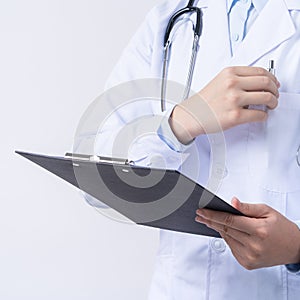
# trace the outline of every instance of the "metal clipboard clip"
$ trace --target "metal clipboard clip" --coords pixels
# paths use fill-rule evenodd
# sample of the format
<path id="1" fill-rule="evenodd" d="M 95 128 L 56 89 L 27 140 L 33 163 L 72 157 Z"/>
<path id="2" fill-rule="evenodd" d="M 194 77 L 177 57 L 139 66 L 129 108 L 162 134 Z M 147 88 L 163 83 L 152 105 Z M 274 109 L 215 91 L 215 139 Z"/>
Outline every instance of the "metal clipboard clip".
<path id="1" fill-rule="evenodd" d="M 90 155 L 74 153 L 66 153 L 64 157 L 69 158 L 75 161 L 100 163 L 108 163 L 118 165 L 134 166 L 135 165 L 134 161 L 126 159 L 120 158 L 107 157 L 94 155 Z M 72 163 L 76 166 L 80 166 L 75 164 L 77 163 L 76 162 L 74 162 Z"/>

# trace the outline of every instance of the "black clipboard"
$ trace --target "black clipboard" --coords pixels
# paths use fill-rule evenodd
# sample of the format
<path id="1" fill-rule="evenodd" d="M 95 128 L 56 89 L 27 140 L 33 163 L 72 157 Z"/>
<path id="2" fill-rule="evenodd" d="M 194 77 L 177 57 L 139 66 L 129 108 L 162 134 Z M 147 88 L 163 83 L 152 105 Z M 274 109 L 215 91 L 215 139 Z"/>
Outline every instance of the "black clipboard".
<path id="1" fill-rule="evenodd" d="M 64 157 L 57 157 L 16 151 L 16 153 L 26 158 L 92 196 L 128 218 L 137 224 L 186 233 L 217 237 L 220 237 L 219 233 L 195 221 L 196 211 L 199 207 L 203 207 L 214 210 L 232 213 L 238 215 L 242 215 L 238 210 L 187 177 L 175 170 L 152 169 L 136 166 L 131 162 L 126 160 L 76 154 L 68 154 Z"/>

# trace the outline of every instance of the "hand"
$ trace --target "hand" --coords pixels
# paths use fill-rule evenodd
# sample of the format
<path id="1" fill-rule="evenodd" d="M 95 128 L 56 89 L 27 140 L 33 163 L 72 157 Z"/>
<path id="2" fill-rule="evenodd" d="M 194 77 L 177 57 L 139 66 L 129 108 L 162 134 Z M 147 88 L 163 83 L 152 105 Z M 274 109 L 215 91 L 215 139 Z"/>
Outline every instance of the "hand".
<path id="1" fill-rule="evenodd" d="M 244 267 L 249 270 L 292 263 L 300 263 L 300 232 L 296 224 L 290 221 L 278 212 L 267 205 L 261 204 L 251 204 L 241 203 L 236 197 L 232 201 L 233 206 L 247 216 L 238 216 L 226 213 L 203 209 L 197 210 L 197 214 L 196 221 L 204 224 L 220 233 L 230 248 L 237 261 Z"/>
<path id="2" fill-rule="evenodd" d="M 263 68 L 255 67 L 228 67 L 221 72 L 202 90 L 194 96 L 184 101 L 175 107 L 169 121 L 172 129 L 179 141 L 186 144 L 198 135 L 206 133 L 213 133 L 231 128 L 244 123 L 265 121 L 267 117 L 267 113 L 263 111 L 246 108 L 250 105 L 265 105 L 270 109 L 274 109 L 278 104 L 278 100 L 279 94 L 278 89 L 280 85 L 276 78 L 269 72 Z"/>

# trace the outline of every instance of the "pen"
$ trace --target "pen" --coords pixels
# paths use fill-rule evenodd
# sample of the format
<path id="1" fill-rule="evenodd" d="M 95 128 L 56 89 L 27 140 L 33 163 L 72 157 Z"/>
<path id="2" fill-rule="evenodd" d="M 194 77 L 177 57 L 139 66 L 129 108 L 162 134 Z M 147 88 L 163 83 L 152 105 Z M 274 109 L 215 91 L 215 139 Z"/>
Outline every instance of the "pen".
<path id="1" fill-rule="evenodd" d="M 268 71 L 275 76 L 275 65 L 274 60 L 269 60 L 269 64 Z"/>

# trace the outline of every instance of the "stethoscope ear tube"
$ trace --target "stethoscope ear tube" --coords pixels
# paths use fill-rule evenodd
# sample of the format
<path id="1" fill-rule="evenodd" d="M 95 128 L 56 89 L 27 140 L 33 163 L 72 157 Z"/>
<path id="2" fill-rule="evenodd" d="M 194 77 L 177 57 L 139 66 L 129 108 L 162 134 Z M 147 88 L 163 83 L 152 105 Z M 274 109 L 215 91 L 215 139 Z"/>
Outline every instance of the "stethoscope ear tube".
<path id="1" fill-rule="evenodd" d="M 179 19 L 182 15 L 187 14 L 196 13 L 196 24 L 195 29 L 194 31 L 195 35 L 201 36 L 202 30 L 202 12 L 200 8 L 193 6 L 193 5 L 195 1 L 190 1 L 187 7 L 183 8 L 176 12 L 174 14 L 170 19 L 166 28 L 165 34 L 164 37 L 164 47 L 165 47 L 170 38 L 171 32 L 174 26 Z"/>
<path id="2" fill-rule="evenodd" d="M 188 4 L 188 7 L 193 7 L 195 3 L 195 0 L 190 0 Z"/>

